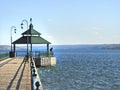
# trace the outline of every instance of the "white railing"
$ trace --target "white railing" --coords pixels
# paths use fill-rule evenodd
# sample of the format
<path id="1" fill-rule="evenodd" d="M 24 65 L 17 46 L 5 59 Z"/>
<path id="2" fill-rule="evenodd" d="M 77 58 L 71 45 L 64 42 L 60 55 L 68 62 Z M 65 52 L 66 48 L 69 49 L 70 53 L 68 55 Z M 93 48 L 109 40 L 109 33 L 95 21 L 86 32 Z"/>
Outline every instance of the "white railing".
<path id="1" fill-rule="evenodd" d="M 32 56 L 30 61 L 31 65 L 31 73 L 32 75 L 31 76 L 32 78 L 33 90 L 43 90 L 42 86 L 39 75 L 36 68 L 34 60 L 33 61 Z"/>

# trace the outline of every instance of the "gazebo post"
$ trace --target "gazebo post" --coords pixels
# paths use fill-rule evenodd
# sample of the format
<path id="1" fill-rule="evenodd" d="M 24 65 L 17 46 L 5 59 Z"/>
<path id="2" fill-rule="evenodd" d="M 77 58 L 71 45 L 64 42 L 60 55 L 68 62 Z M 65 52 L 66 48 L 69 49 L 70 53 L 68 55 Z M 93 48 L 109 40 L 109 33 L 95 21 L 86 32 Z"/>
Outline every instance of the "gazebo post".
<path id="1" fill-rule="evenodd" d="M 49 57 L 49 44 L 47 44 L 47 54 Z"/>
<path id="2" fill-rule="evenodd" d="M 14 56 L 15 58 L 16 48 L 15 43 L 14 45 Z"/>
<path id="3" fill-rule="evenodd" d="M 31 59 L 32 57 L 32 42 L 31 44 L 30 55 Z"/>

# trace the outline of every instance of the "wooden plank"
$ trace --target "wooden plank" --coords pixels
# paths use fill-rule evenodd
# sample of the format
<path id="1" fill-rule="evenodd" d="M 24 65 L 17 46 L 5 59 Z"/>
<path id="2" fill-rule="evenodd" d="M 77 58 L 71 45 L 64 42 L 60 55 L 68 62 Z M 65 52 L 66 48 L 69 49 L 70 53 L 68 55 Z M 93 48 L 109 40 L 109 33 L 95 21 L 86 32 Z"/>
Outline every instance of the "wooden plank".
<path id="1" fill-rule="evenodd" d="M 17 89 L 22 90 L 31 90 L 31 76 L 30 63 L 27 63 L 23 62 L 23 58 L 14 58 L 13 60 L 7 63 L 1 67 L 0 68 L 0 90 L 4 90 L 8 89 L 15 90 Z M 7 62 L 9 59 L 6 59 Z"/>

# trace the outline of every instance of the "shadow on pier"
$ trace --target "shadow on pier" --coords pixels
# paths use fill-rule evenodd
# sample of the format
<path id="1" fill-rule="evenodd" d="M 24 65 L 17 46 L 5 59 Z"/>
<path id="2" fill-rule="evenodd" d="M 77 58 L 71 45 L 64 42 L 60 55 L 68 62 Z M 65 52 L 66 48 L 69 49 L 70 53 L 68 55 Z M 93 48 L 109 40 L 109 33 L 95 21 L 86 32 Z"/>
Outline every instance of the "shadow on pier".
<path id="1" fill-rule="evenodd" d="M 0 90 L 31 90 L 31 75 L 30 64 L 25 62 L 24 63 L 24 58 L 20 58 L 16 57 L 18 58 L 12 58 L 14 59 L 8 58 L 6 60 L 0 61 L 0 66 L 1 64 L 0 71 Z"/>

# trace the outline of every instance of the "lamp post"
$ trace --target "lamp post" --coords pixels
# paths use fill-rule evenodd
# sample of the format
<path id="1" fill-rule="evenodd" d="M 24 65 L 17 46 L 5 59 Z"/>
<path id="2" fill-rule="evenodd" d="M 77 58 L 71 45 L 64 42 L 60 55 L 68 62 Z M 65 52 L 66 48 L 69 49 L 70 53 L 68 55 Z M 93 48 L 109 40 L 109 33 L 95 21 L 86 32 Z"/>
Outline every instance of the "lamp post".
<path id="1" fill-rule="evenodd" d="M 25 24 L 22 23 L 26 22 L 27 27 L 27 31 L 28 29 L 28 22 L 25 18 L 23 21 L 22 19 L 21 25 L 21 29 L 23 29 L 23 25 Z M 28 36 L 28 30 L 27 32 L 27 61 L 28 59 L 28 38 L 29 40 Z"/>
<path id="2" fill-rule="evenodd" d="M 12 51 L 12 31 L 14 28 L 14 33 L 16 33 L 16 27 L 15 26 L 11 26 L 11 30 L 10 28 L 11 32 L 11 53 Z"/>

